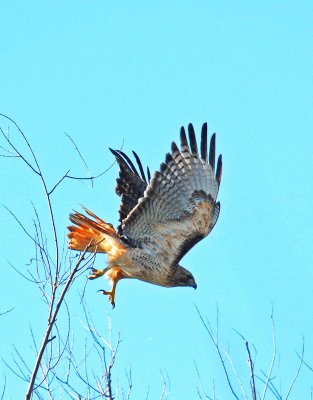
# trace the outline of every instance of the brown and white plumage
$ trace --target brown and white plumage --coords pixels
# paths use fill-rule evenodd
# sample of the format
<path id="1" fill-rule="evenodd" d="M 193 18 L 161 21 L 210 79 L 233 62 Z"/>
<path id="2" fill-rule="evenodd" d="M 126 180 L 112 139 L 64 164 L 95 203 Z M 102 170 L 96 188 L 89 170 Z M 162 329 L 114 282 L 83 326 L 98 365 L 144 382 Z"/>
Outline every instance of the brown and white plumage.
<path id="1" fill-rule="evenodd" d="M 108 252 L 108 267 L 102 271 L 94 270 L 91 279 L 105 274 L 111 279 L 113 287 L 111 292 L 102 292 L 109 295 L 114 306 L 115 285 L 121 278 L 134 278 L 167 287 L 180 286 L 197 286 L 191 273 L 179 265 L 179 261 L 194 245 L 210 233 L 219 217 L 220 203 L 216 201 L 222 174 L 222 157 L 219 155 L 215 171 L 215 133 L 211 137 L 208 155 L 207 148 L 207 124 L 202 125 L 200 149 L 198 149 L 195 133 L 192 124 L 188 125 L 188 139 L 184 127 L 180 133 L 180 149 L 173 141 L 171 151 L 166 156 L 165 161 L 151 178 L 149 168 L 146 175 L 139 158 L 133 151 L 138 166 L 138 170 L 128 156 L 123 151 L 110 149 L 116 158 L 120 169 L 115 192 L 121 197 L 120 214 L 120 224 L 116 232 L 112 226 L 101 220 L 89 211 L 85 210 L 93 219 L 76 212 L 70 215 L 70 220 L 76 225 L 69 227 L 69 247 L 79 251 L 88 246 L 91 251 Z"/>

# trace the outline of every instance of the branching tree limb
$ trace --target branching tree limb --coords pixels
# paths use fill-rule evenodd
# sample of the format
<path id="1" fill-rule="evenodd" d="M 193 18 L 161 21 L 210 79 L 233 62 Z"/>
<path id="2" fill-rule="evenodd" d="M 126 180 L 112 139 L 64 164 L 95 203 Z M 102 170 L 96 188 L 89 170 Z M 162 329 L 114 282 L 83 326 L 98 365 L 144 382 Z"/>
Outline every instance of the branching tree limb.
<path id="1" fill-rule="evenodd" d="M 246 400 L 265 400 L 268 398 L 267 394 L 269 393 L 273 395 L 276 400 L 288 400 L 301 371 L 303 365 L 305 365 L 304 358 L 304 341 L 303 341 L 301 354 L 299 356 L 300 362 L 294 377 L 290 384 L 285 397 L 282 396 L 273 381 L 277 378 L 277 375 L 273 376 L 273 371 L 277 355 L 275 329 L 273 314 L 273 309 L 271 315 L 272 329 L 273 352 L 267 374 L 262 371 L 261 372 L 263 376 L 256 375 L 255 365 L 255 361 L 252 356 L 249 342 L 244 336 L 237 331 L 233 330 L 243 339 L 245 349 L 247 353 L 248 359 L 250 390 L 249 395 L 244 388 L 243 382 L 237 370 L 234 365 L 231 357 L 229 351 L 224 351 L 220 346 L 218 338 L 218 324 L 219 320 L 218 315 L 218 310 L 217 308 L 216 329 L 216 334 L 214 334 L 209 322 L 205 321 L 198 308 L 196 307 L 197 312 L 203 325 L 208 333 L 211 340 L 217 352 L 225 374 L 227 383 L 232 393 L 233 397 L 239 400 L 239 396 L 236 392 L 229 374 L 226 362 L 222 354 L 224 352 L 239 386 L 241 390 L 243 398 Z M 258 385 L 257 381 L 262 384 L 263 385 Z M 211 399 L 207 395 L 206 398 Z"/>
<path id="2" fill-rule="evenodd" d="M 4 382 L 2 391 L 0 400 L 4 400 L 4 397 L 6 389 L 6 378 L 4 375 Z"/>
<path id="3" fill-rule="evenodd" d="M 66 178 L 80 180 L 93 180 L 107 172 L 105 171 L 95 176 L 91 175 L 82 155 L 72 139 L 71 140 L 75 146 L 88 171 L 89 176 L 81 178 L 69 175 L 69 171 L 49 189 L 36 155 L 29 141 L 24 133 L 13 119 L 1 113 L 0 115 L 16 129 L 20 138 L 25 145 L 29 155 L 24 154 L 14 140 L 9 130 L 5 131 L 0 127 L 0 133 L 6 144 L 7 148 L 0 146 L 5 153 L 0 156 L 21 159 L 24 163 L 40 180 L 47 203 L 47 209 L 50 217 L 52 238 L 54 245 L 54 257 L 52 258 L 49 251 L 46 236 L 43 232 L 39 215 L 35 206 L 33 205 L 35 217 L 33 221 L 35 234 L 31 234 L 24 226 L 19 219 L 11 210 L 7 209 L 24 232 L 32 241 L 35 247 L 35 257 L 30 258 L 30 265 L 35 263 L 36 267 L 35 273 L 28 270 L 29 277 L 14 268 L 18 273 L 37 285 L 48 306 L 48 316 L 47 326 L 40 345 L 37 347 L 32 331 L 32 336 L 37 354 L 33 369 L 27 366 L 19 352 L 15 349 L 19 362 L 15 362 L 17 370 L 16 374 L 22 379 L 28 382 L 25 399 L 30 400 L 35 392 L 39 398 L 38 388 L 45 388 L 46 393 L 52 398 L 52 393 L 50 387 L 51 383 L 49 375 L 59 362 L 66 346 L 67 338 L 63 350 L 61 346 L 60 334 L 56 323 L 62 304 L 66 305 L 65 301 L 68 292 L 75 279 L 83 273 L 93 263 L 95 254 L 91 253 L 87 257 L 86 253 L 90 250 L 89 246 L 82 252 L 74 264 L 72 259 L 64 256 L 64 250 L 60 251 L 59 241 L 51 196 L 62 181 Z M 38 376 L 40 370 L 42 374 L 41 381 Z"/>
<path id="4" fill-rule="evenodd" d="M 54 339 L 49 337 L 54 326 L 60 309 L 60 308 L 69 289 L 74 279 L 76 274 L 85 258 L 85 255 L 88 250 L 88 247 L 80 256 L 80 257 L 74 268 L 69 276 L 65 285 L 62 291 L 59 300 L 54 308 L 54 302 L 51 302 L 49 312 L 49 316 L 47 329 L 44 335 L 33 370 L 29 384 L 26 394 L 26 399 L 30 400 L 32 395 L 39 368 L 41 364 L 44 353 L 48 344 Z M 55 296 L 54 291 L 53 294 Z"/>
<path id="5" fill-rule="evenodd" d="M 224 371 L 227 381 L 229 387 L 232 393 L 232 395 L 237 399 L 235 400 L 240 400 L 233 387 L 222 353 L 218 340 L 218 322 L 219 324 L 218 315 L 218 310 L 217 308 L 216 330 L 216 334 L 215 336 L 213 332 L 208 321 L 205 321 L 202 315 L 197 307 L 196 306 L 196 310 L 198 314 L 205 329 L 209 335 L 210 338 L 217 352 Z"/>
<path id="6" fill-rule="evenodd" d="M 2 312 L 0 312 L 0 316 L 2 316 L 8 313 L 9 313 L 14 310 L 15 307 L 12 307 L 12 308 Z"/>

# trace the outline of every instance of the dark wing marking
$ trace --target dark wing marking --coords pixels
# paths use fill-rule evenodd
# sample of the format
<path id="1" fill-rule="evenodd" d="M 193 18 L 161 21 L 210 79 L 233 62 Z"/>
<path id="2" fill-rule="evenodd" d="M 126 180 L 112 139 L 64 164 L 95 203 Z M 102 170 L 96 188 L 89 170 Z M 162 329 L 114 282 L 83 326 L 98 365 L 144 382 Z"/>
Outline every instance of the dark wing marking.
<path id="1" fill-rule="evenodd" d="M 216 222 L 219 212 L 219 203 L 215 203 L 221 178 L 222 160 L 220 156 L 215 175 L 215 135 L 211 138 L 208 163 L 207 156 L 207 128 L 205 123 L 202 129 L 200 151 L 201 155 L 199 156 L 197 144 L 193 127 L 190 123 L 188 127 L 189 144 L 184 127 L 180 130 L 181 150 L 172 142 L 172 152 L 166 155 L 165 162 L 161 164 L 160 171 L 155 172 L 147 188 L 135 207 L 129 214 L 122 224 L 123 234 L 130 238 L 133 244 L 140 246 L 144 244 L 154 250 L 165 253 L 169 252 L 168 256 L 173 262 L 180 259 L 193 246 L 210 232 Z"/>
<path id="2" fill-rule="evenodd" d="M 147 184 L 148 184 L 144 171 L 142 165 L 141 161 L 139 157 L 136 153 L 137 152 L 133 151 L 133 154 L 135 158 L 140 171 L 142 180 Z"/>
<path id="3" fill-rule="evenodd" d="M 116 192 L 121 198 L 121 202 L 119 210 L 119 221 L 122 222 L 137 204 L 139 198 L 143 196 L 145 190 L 150 179 L 148 169 L 148 180 L 146 177 L 143 170 L 142 164 L 137 154 L 133 152 L 134 155 L 139 168 L 140 174 L 138 172 L 134 164 L 126 154 L 120 150 L 117 150 L 109 149 L 115 157 L 120 168 L 119 175 L 117 179 Z M 121 225 L 118 228 L 119 234 L 122 234 Z"/>
<path id="4" fill-rule="evenodd" d="M 204 162 L 207 162 L 207 123 L 204 123 L 202 127 L 201 136 L 201 157 Z M 212 167 L 211 163 L 210 164 Z"/>
<path id="5" fill-rule="evenodd" d="M 151 175 L 149 167 L 147 167 L 147 175 L 148 181 L 149 183 L 151 179 Z"/>
<path id="6" fill-rule="evenodd" d="M 210 146 L 209 159 L 209 163 L 214 173 L 215 169 L 215 150 L 216 140 L 216 136 L 217 135 L 213 134 L 210 141 Z"/>
<path id="7" fill-rule="evenodd" d="M 214 214 L 212 217 L 212 222 L 209 229 L 207 234 L 206 235 L 202 233 L 196 231 L 192 234 L 185 237 L 180 246 L 176 255 L 176 257 L 172 262 L 173 265 L 178 264 L 181 259 L 187 254 L 192 247 L 193 247 L 206 236 L 209 234 L 214 227 L 218 219 L 220 211 L 220 202 L 215 203 Z"/>
<path id="8" fill-rule="evenodd" d="M 192 124 L 189 124 L 188 129 L 189 139 L 191 150 L 192 155 L 196 157 L 198 157 L 198 150 L 197 145 L 196 138 L 193 126 Z"/>
<path id="9" fill-rule="evenodd" d="M 219 186 L 221 181 L 222 175 L 222 155 L 219 155 L 217 164 L 216 177 L 216 181 L 218 182 L 218 186 Z"/>

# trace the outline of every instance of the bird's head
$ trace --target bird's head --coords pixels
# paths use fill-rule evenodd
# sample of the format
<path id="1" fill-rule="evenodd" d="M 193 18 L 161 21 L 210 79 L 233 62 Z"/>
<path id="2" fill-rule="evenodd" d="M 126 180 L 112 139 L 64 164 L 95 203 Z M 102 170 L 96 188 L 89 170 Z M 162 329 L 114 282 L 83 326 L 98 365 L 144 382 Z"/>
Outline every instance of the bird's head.
<path id="1" fill-rule="evenodd" d="M 180 265 L 178 265 L 174 277 L 173 275 L 173 279 L 174 283 L 173 286 L 189 286 L 194 288 L 195 290 L 197 287 L 197 285 L 193 276 L 192 273 Z"/>

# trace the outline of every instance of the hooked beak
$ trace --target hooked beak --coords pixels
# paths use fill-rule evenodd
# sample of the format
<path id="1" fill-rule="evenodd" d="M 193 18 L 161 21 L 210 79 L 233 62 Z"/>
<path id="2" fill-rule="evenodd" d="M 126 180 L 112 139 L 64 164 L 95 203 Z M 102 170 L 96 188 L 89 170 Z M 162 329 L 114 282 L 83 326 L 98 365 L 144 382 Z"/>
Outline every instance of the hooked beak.
<path id="1" fill-rule="evenodd" d="M 197 284 L 195 283 L 191 286 L 195 289 L 197 289 Z"/>

